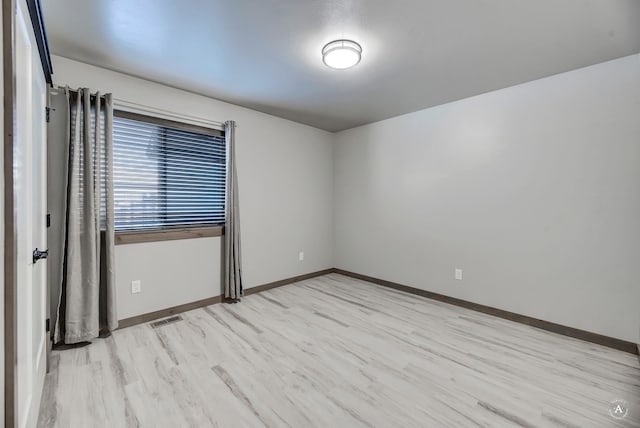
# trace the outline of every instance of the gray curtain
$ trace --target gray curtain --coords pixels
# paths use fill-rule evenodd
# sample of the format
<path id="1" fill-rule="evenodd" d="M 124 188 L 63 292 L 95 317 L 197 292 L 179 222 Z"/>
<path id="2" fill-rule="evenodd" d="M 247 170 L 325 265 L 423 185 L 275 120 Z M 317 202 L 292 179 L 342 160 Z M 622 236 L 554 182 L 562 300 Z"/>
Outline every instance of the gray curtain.
<path id="1" fill-rule="evenodd" d="M 224 239 L 225 243 L 224 290 L 224 295 L 226 299 L 239 300 L 243 295 L 243 289 L 241 269 L 241 248 L 238 187 L 235 152 L 235 130 L 236 126 L 234 121 L 227 121 L 225 124 L 225 132 L 227 151 L 227 175 L 226 198 L 226 218 Z"/>
<path id="2" fill-rule="evenodd" d="M 113 116 L 112 95 L 92 95 L 87 88 L 76 91 L 66 90 L 70 115 L 67 152 L 68 166 L 66 188 L 66 217 L 62 283 L 55 330 L 55 341 L 70 344 L 86 341 L 108 333 L 118 327 L 115 303 L 114 262 L 113 161 L 112 122 Z"/>

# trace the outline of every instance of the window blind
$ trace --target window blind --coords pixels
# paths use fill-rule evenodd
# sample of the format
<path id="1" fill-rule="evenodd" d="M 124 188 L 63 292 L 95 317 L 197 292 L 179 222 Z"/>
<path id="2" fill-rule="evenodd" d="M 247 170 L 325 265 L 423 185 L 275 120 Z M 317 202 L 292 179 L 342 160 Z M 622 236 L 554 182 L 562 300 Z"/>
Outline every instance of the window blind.
<path id="1" fill-rule="evenodd" d="M 114 177 L 115 231 L 139 231 L 224 224 L 225 218 L 226 149 L 223 132 L 126 112 L 116 111 L 114 115 L 113 131 L 114 153 Z"/>

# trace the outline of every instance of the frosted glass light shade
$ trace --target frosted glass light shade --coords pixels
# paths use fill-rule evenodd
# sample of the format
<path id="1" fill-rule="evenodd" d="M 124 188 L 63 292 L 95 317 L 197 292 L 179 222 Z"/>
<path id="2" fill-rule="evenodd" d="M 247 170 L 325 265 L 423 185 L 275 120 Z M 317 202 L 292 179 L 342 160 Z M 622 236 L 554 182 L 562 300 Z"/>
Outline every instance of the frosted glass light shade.
<path id="1" fill-rule="evenodd" d="M 323 61 L 328 67 L 336 69 L 345 69 L 353 67 L 360 62 L 362 50 L 361 46 L 356 42 L 349 40 L 337 40 L 329 43 L 323 47 L 322 51 Z"/>

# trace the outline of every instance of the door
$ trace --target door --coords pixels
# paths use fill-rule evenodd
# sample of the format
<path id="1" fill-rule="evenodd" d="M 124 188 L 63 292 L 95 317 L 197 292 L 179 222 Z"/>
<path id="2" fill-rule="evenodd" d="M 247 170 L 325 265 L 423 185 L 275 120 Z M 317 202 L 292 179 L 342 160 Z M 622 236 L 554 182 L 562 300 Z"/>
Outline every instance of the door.
<path id="1" fill-rule="evenodd" d="M 16 369 L 17 395 L 17 427 L 34 427 L 37 422 L 40 401 L 44 382 L 46 363 L 45 301 L 46 271 L 46 259 L 34 262 L 33 253 L 35 248 L 42 250 L 47 249 L 46 234 L 46 148 L 45 140 L 46 122 L 46 82 L 39 62 L 39 58 L 25 3 L 18 0 L 16 10 L 16 139 L 14 154 L 14 171 L 17 238 L 17 306 L 16 311 L 17 327 L 17 365 Z"/>

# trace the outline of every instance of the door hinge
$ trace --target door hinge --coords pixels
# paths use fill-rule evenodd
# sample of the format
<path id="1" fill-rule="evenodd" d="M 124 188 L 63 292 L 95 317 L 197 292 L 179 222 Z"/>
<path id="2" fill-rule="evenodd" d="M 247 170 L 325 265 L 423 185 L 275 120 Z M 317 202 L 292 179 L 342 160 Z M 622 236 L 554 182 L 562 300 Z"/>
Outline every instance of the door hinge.
<path id="1" fill-rule="evenodd" d="M 50 318 L 47 318 L 46 321 L 45 325 L 46 329 L 46 332 L 50 332 Z"/>
<path id="2" fill-rule="evenodd" d="M 48 124 L 50 121 L 50 109 L 51 111 L 50 107 L 45 107 L 46 121 Z"/>
<path id="3" fill-rule="evenodd" d="M 47 228 L 51 227 L 51 214 L 47 214 L 46 217 L 46 226 Z"/>

